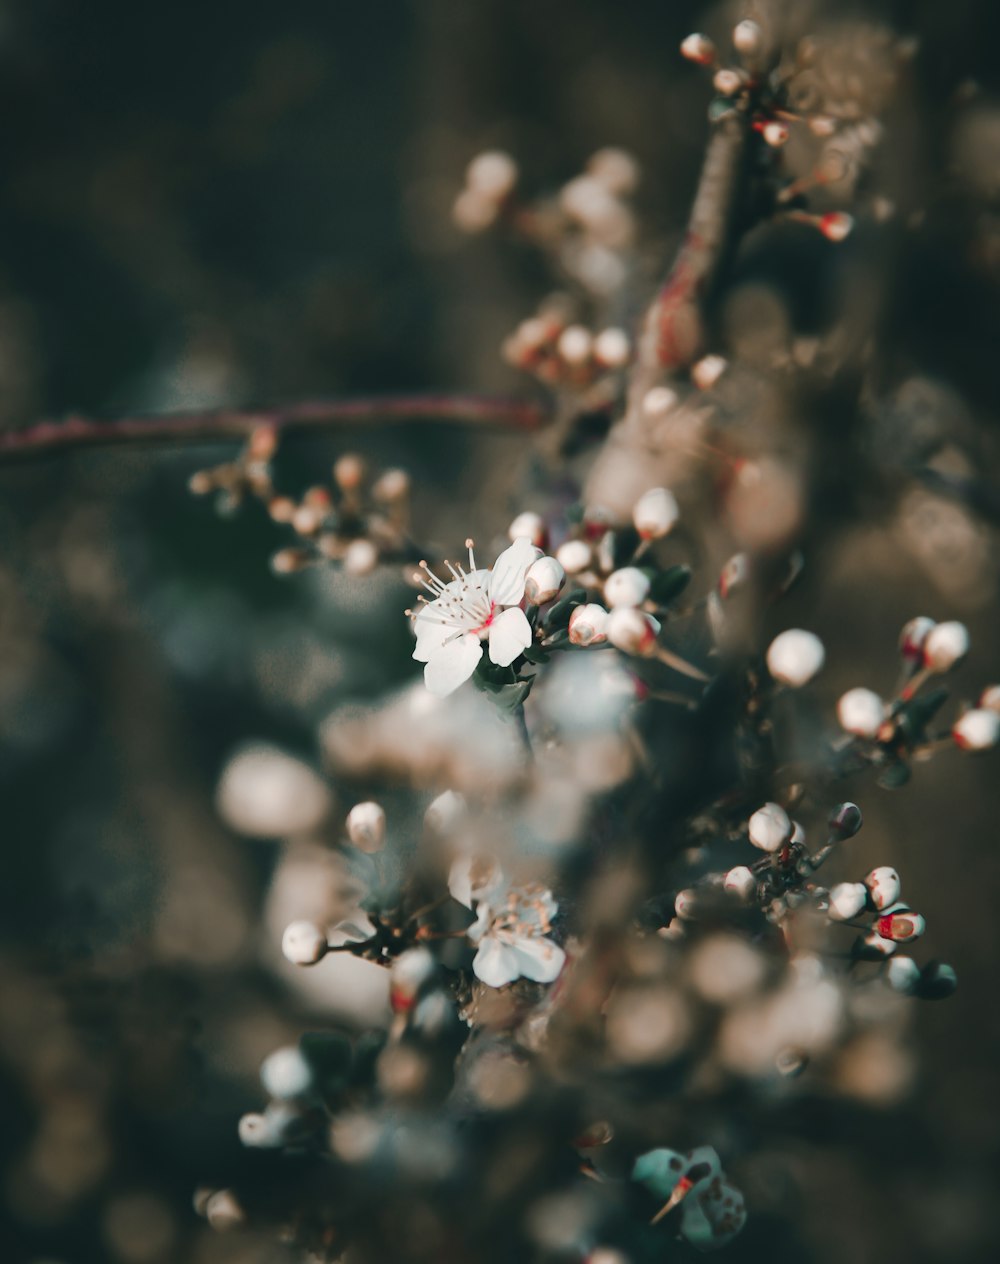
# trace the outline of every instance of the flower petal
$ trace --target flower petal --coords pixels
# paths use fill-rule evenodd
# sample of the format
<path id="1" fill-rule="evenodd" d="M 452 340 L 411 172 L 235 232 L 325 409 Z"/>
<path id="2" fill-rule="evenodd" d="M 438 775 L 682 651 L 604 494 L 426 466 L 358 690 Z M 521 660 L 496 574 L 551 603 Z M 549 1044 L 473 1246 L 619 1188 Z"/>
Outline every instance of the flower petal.
<path id="1" fill-rule="evenodd" d="M 416 643 L 412 656 L 416 660 L 426 663 L 441 650 L 445 642 L 457 629 L 452 625 L 443 621 L 440 611 L 434 609 L 435 603 L 431 603 L 419 612 L 414 621 L 414 629 L 416 636 Z"/>
<path id="2" fill-rule="evenodd" d="M 532 642 L 532 632 L 526 616 L 519 607 L 513 606 L 495 617 L 489 629 L 489 657 L 493 663 L 504 667 L 509 666 Z"/>
<path id="3" fill-rule="evenodd" d="M 482 644 L 478 637 L 470 632 L 452 639 L 436 650 L 426 663 L 424 677 L 428 691 L 438 697 L 444 697 L 453 692 L 472 675 L 482 655 Z"/>
<path id="4" fill-rule="evenodd" d="M 527 571 L 536 559 L 537 552 L 533 544 L 525 537 L 520 537 L 499 556 L 491 572 L 489 591 L 490 600 L 495 604 L 501 606 L 512 606 L 520 602 L 524 593 L 524 584 Z"/>
<path id="5" fill-rule="evenodd" d="M 516 955 L 519 975 L 533 981 L 543 983 L 551 983 L 558 977 L 565 961 L 565 951 L 552 941 L 544 938 L 518 938 L 513 948 Z"/>
<path id="6" fill-rule="evenodd" d="M 483 941 L 473 961 L 473 971 L 480 980 L 489 986 L 498 988 L 514 981 L 519 975 L 517 956 L 514 950 L 502 944 L 494 937 L 488 935 Z"/>

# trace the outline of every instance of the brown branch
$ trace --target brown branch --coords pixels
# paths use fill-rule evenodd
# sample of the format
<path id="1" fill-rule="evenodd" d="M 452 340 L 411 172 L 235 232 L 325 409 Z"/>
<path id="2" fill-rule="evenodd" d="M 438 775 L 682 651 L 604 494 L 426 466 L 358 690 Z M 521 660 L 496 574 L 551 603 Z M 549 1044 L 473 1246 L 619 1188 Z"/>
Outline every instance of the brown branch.
<path id="1" fill-rule="evenodd" d="M 102 420 L 70 415 L 63 419 L 40 421 L 22 429 L 0 432 L 0 464 L 50 455 L 71 448 L 142 442 L 219 442 L 231 438 L 244 438 L 260 427 L 269 427 L 284 434 L 369 423 L 402 423 L 430 421 L 528 431 L 541 429 L 552 417 L 545 405 L 535 401 L 474 395 L 431 394 L 338 400 L 312 400 L 260 410 L 225 409 L 145 415 Z"/>

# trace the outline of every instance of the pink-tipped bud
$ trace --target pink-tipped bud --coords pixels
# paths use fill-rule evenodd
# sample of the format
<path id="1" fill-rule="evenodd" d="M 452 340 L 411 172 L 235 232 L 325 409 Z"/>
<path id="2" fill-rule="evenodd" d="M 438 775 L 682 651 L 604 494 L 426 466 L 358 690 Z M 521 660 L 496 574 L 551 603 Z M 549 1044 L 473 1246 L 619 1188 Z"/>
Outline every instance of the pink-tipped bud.
<path id="1" fill-rule="evenodd" d="M 819 217 L 818 226 L 823 235 L 832 242 L 839 243 L 846 239 L 853 229 L 854 225 L 853 217 L 844 212 L 835 211 L 827 213 Z"/>
<path id="2" fill-rule="evenodd" d="M 423 986 L 432 976 L 436 969 L 436 962 L 431 952 L 425 947 L 416 947 L 406 951 L 393 961 L 390 971 L 390 1001 L 393 1011 L 397 1013 L 406 1012 L 412 1008 L 418 993 Z"/>
<path id="3" fill-rule="evenodd" d="M 711 65 L 716 57 L 716 48 L 712 41 L 705 35 L 698 33 L 692 33 L 683 40 L 680 46 L 681 55 L 686 59 L 700 65 Z"/>
<path id="4" fill-rule="evenodd" d="M 774 853 L 782 849 L 791 839 L 793 828 L 791 821 L 784 809 L 778 803 L 768 802 L 750 817 L 748 824 L 749 841 L 756 847 L 765 852 Z"/>
<path id="5" fill-rule="evenodd" d="M 587 646 L 602 643 L 607 640 L 608 611 L 597 603 L 589 603 L 575 608 L 570 617 L 568 630 L 571 643 L 582 646 Z"/>
<path id="6" fill-rule="evenodd" d="M 959 663 L 969 651 L 969 635 L 965 625 L 955 620 L 938 624 L 929 632 L 923 646 L 923 655 L 924 665 L 935 673 L 944 673 Z"/>
<path id="7" fill-rule="evenodd" d="M 899 639 L 899 649 L 904 660 L 915 663 L 922 661 L 924 648 L 928 635 L 936 625 L 933 619 L 923 616 L 918 616 L 908 621 L 901 631 Z"/>
<path id="8" fill-rule="evenodd" d="M 637 607 L 645 600 L 649 593 L 650 583 L 648 576 L 637 567 L 623 567 L 611 573 L 605 581 L 603 590 L 605 599 L 609 607 L 616 609 L 624 607 Z"/>
<path id="9" fill-rule="evenodd" d="M 792 687 L 801 687 L 810 681 L 821 669 L 825 660 L 825 652 L 822 642 L 814 633 L 800 629 L 789 629 L 776 637 L 769 646 L 766 657 L 768 669 L 775 680 Z"/>
<path id="10" fill-rule="evenodd" d="M 982 751 L 995 747 L 1000 739 L 1000 714 L 996 711 L 985 708 L 977 708 L 966 711 L 954 724 L 952 730 L 953 739 L 960 748 L 967 751 Z"/>
<path id="11" fill-rule="evenodd" d="M 883 939 L 898 943 L 907 943 L 919 938 L 925 931 L 925 920 L 921 915 L 901 906 L 896 909 L 891 909 L 878 919 L 875 925 L 876 934 Z"/>
<path id="12" fill-rule="evenodd" d="M 647 491 L 637 501 L 633 510 L 633 522 L 642 540 L 660 539 L 671 531 L 679 518 L 679 508 L 675 497 L 667 488 L 657 487 Z"/>
<path id="13" fill-rule="evenodd" d="M 661 625 L 654 617 L 633 607 L 623 606 L 612 611 L 609 616 L 607 626 L 607 635 L 610 642 L 621 651 L 630 655 L 647 656 L 655 652 Z"/>
<path id="14" fill-rule="evenodd" d="M 839 723 L 845 731 L 855 736 L 872 739 L 876 736 L 882 724 L 885 713 L 884 703 L 877 693 L 867 688 L 857 687 L 844 693 L 838 701 L 837 712 Z"/>
<path id="15" fill-rule="evenodd" d="M 834 808 L 828 819 L 828 825 L 831 832 L 838 840 L 844 841 L 853 837 L 860 831 L 863 823 L 863 817 L 860 808 L 852 802 L 845 801 Z"/>
<path id="16" fill-rule="evenodd" d="M 380 805 L 372 801 L 367 801 L 355 805 L 348 815 L 346 822 L 347 833 L 351 843 L 360 850 L 370 854 L 378 852 L 383 848 L 386 834 L 386 818 L 384 810 Z"/>
<path id="17" fill-rule="evenodd" d="M 789 138 L 789 130 L 786 124 L 778 120 L 770 120 L 761 128 L 761 135 L 766 144 L 774 148 L 778 148 L 786 144 Z"/>
<path id="18" fill-rule="evenodd" d="M 756 889 L 756 880 L 750 868 L 742 865 L 729 870 L 725 875 L 723 883 L 724 889 L 744 902 L 749 902 Z"/>
<path id="19" fill-rule="evenodd" d="M 365 463 L 360 456 L 353 454 L 345 454 L 336 461 L 333 467 L 333 476 L 338 487 L 345 492 L 353 492 L 359 489 L 365 477 Z"/>
<path id="20" fill-rule="evenodd" d="M 684 920 L 693 920 L 697 915 L 697 893 L 691 888 L 678 892 L 674 905 L 677 916 Z"/>
<path id="21" fill-rule="evenodd" d="M 750 575 L 750 563 L 748 555 L 744 553 L 738 553 L 729 559 L 724 565 L 720 573 L 717 585 L 719 595 L 725 600 L 729 599 L 737 590 L 745 585 Z"/>
<path id="22" fill-rule="evenodd" d="M 512 541 L 522 538 L 527 538 L 535 547 L 544 548 L 547 535 L 547 529 L 543 518 L 535 512 L 526 511 L 517 515 L 508 528 L 508 538 Z"/>
<path id="23" fill-rule="evenodd" d="M 713 77 L 713 85 L 718 93 L 724 96 L 732 96 L 739 92 L 746 80 L 739 72 L 730 68 L 720 68 Z"/>
<path id="24" fill-rule="evenodd" d="M 566 571 L 556 558 L 549 556 L 543 556 L 535 561 L 528 569 L 525 579 L 524 595 L 528 602 L 535 605 L 540 605 L 552 600 L 562 588 L 566 579 Z"/>
<path id="25" fill-rule="evenodd" d="M 864 883 L 870 895 L 871 900 L 877 910 L 884 911 L 894 905 L 899 901 L 901 890 L 901 884 L 899 876 L 896 870 L 889 866 L 881 866 L 872 870 L 865 879 Z"/>
<path id="26" fill-rule="evenodd" d="M 849 921 L 858 915 L 865 907 L 867 903 L 868 893 L 866 886 L 862 883 L 843 882 L 834 886 L 829 892 L 829 916 L 832 920 L 843 921 Z"/>

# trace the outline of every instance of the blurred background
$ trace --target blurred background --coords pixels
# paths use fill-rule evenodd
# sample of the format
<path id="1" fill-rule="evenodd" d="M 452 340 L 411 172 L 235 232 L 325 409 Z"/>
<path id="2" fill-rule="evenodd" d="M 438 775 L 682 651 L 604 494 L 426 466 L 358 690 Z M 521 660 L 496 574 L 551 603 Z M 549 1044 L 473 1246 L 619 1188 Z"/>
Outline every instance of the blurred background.
<path id="1" fill-rule="evenodd" d="M 383 0 L 382 4 L 262 3 L 0 0 L 0 426 L 76 410 L 97 415 L 419 389 L 524 391 L 498 345 L 549 286 L 544 270 L 525 249 L 460 236 L 448 217 L 466 162 L 484 146 L 510 149 L 533 190 L 559 185 L 603 144 L 630 149 L 644 169 L 637 207 L 653 260 L 681 233 L 701 158 L 708 86 L 675 50 L 691 29 L 726 30 L 747 6 L 587 0 Z M 196 1186 L 232 1183 L 258 1160 L 238 1145 L 236 1119 L 261 1101 L 256 1069 L 265 1054 L 326 1014 L 321 986 L 302 991 L 279 967 L 272 876 L 359 797 L 380 788 L 297 774 L 296 795 L 312 807 L 296 841 L 242 837 L 215 805 L 218 783 L 236 751 L 265 742 L 319 769 L 318 728 L 334 709 L 361 705 L 414 676 L 397 580 L 351 581 L 319 569 L 279 580 L 267 560 L 287 539 L 255 504 L 228 520 L 186 492 L 191 473 L 234 454 L 228 446 L 89 451 L 0 467 L 0 745 L 4 863 L 0 891 L 0 1260 L 158 1264 L 287 1259 L 273 1241 L 213 1235 L 191 1209 Z M 760 1161 L 746 1234 L 730 1250 L 734 1259 L 973 1261 L 998 1258 L 995 1189 L 1000 1169 L 996 762 L 955 757 L 928 764 L 902 794 L 860 787 L 866 862 L 897 864 L 941 955 L 957 966 L 961 990 L 948 1005 L 919 1007 L 903 1094 L 862 1082 L 842 1118 L 832 1109 Z M 893 404 L 872 442 L 894 452 L 900 425 L 947 426 L 956 452 L 995 490 L 1000 324 L 1000 112 L 996 14 L 987 2 L 815 5 L 816 16 L 886 21 L 920 40 L 906 93 L 889 124 L 888 177 L 909 224 L 886 253 L 845 252 L 836 265 L 779 248 L 742 262 L 785 292 L 795 327 L 815 332 L 853 274 L 875 270 L 885 295 L 878 353 Z M 892 686 L 897 628 L 915 613 L 968 621 L 975 653 L 954 680 L 959 698 L 1000 677 L 997 525 L 924 488 L 816 505 L 814 566 L 778 618 L 823 632 L 830 667 L 818 690 L 828 704 L 850 685 Z M 426 424 L 289 440 L 278 459 L 279 481 L 293 490 L 322 478 L 345 449 L 411 471 L 422 534 L 447 546 L 504 529 L 524 472 L 524 439 Z"/>

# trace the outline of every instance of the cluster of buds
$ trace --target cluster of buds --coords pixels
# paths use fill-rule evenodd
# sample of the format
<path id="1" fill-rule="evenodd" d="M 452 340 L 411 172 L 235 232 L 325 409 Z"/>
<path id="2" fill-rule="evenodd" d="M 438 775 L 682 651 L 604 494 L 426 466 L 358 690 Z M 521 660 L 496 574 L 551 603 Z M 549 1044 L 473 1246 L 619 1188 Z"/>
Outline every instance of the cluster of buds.
<path id="1" fill-rule="evenodd" d="M 503 356 L 513 367 L 531 374 L 547 385 L 575 391 L 585 390 L 607 376 L 627 366 L 633 353 L 630 338 L 623 329 L 613 326 L 596 331 L 570 319 L 562 303 L 550 303 L 542 306 L 537 314 L 521 322 L 503 344 Z"/>
<path id="2" fill-rule="evenodd" d="M 727 1179 L 716 1151 L 711 1146 L 701 1146 L 684 1155 L 666 1148 L 658 1148 L 639 1156 L 632 1168 L 631 1177 L 664 1203 L 651 1219 L 651 1223 L 658 1223 L 677 1207 L 681 1208 L 679 1234 L 701 1251 L 722 1247 L 738 1234 L 746 1222 L 746 1212 L 742 1193 Z"/>
<path id="3" fill-rule="evenodd" d="M 453 217 L 458 227 L 467 232 L 481 232 L 501 222 L 551 256 L 559 268 L 587 293 L 600 299 L 615 291 L 627 275 L 626 258 L 635 238 L 635 220 L 627 200 L 639 184 L 640 172 L 635 158 L 620 148 L 604 148 L 592 154 L 583 171 L 563 185 L 555 195 L 528 202 L 517 198 L 518 169 L 511 156 L 497 151 L 481 153 L 467 167 L 465 183 L 453 206 Z"/>
<path id="4" fill-rule="evenodd" d="M 196 471 L 189 480 L 189 490 L 196 495 L 215 495 L 217 508 L 221 514 L 230 514 L 236 511 L 248 496 L 268 504 L 274 496 L 271 464 L 278 447 L 278 432 L 271 426 L 262 424 L 252 431 L 243 449 L 233 461 Z"/>
<path id="5" fill-rule="evenodd" d="M 841 745 L 840 754 L 860 758 L 881 769 L 883 784 L 898 785 L 907 779 L 911 759 L 926 759 L 942 748 L 953 747 L 974 753 L 990 749 L 1000 741 L 1000 687 L 989 686 L 981 692 L 976 705 L 964 708 L 946 732 L 928 733 L 931 722 L 947 698 L 945 689 L 923 690 L 934 678 L 948 673 L 965 659 L 969 649 L 969 635 L 964 625 L 954 621 L 938 623 L 922 615 L 909 621 L 901 632 L 899 646 L 903 669 L 894 696 L 888 701 L 867 687 L 854 687 L 842 695 L 837 704 L 837 718 L 846 735 L 847 745 Z"/>

